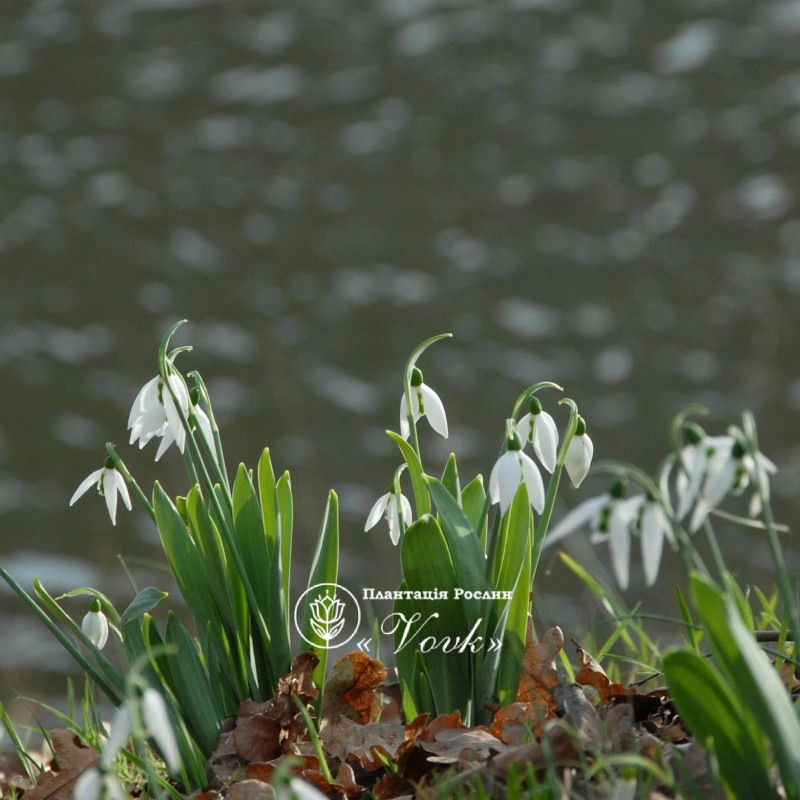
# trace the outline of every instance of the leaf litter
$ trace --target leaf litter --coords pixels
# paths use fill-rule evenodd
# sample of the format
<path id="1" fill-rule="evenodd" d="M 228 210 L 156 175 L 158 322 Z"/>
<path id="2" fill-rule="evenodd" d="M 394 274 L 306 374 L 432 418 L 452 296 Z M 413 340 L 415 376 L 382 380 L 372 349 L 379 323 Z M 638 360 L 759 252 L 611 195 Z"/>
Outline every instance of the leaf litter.
<path id="1" fill-rule="evenodd" d="M 317 725 L 331 783 L 327 779 L 297 701 L 313 719 L 319 692 L 312 678 L 318 659 L 312 650 L 295 656 L 289 673 L 279 680 L 275 696 L 266 702 L 242 701 L 236 715 L 226 720 L 208 764 L 209 785 L 189 800 L 268 800 L 276 796 L 270 783 L 279 768 L 288 771 L 333 800 L 432 798 L 452 795 L 469 796 L 469 789 L 480 783 L 483 796 L 505 798 L 509 771 L 543 777 L 554 769 L 573 796 L 601 796 L 602 777 L 590 768 L 606 755 L 640 756 L 661 767 L 679 757 L 678 780 L 696 788 L 710 785 L 707 758 L 682 725 L 665 689 L 640 694 L 637 687 L 613 683 L 595 658 L 573 639 L 581 665 L 573 683 L 567 684 L 558 675 L 556 663 L 565 641 L 561 630 L 555 626 L 536 639 L 530 620 L 516 702 L 492 710 L 491 724 L 466 726 L 457 711 L 432 718 L 425 712 L 412 720 L 404 720 L 397 684 L 385 684 L 389 671 L 381 662 L 357 650 L 338 660 L 331 668 Z M 66 729 L 51 731 L 54 754 L 32 787 L 19 768 L 0 773 L 0 793 L 4 797 L 13 789 L 21 800 L 71 800 L 74 783 L 83 771 L 96 765 L 100 756 Z M 654 800 L 675 795 L 656 785 L 638 796 Z"/>

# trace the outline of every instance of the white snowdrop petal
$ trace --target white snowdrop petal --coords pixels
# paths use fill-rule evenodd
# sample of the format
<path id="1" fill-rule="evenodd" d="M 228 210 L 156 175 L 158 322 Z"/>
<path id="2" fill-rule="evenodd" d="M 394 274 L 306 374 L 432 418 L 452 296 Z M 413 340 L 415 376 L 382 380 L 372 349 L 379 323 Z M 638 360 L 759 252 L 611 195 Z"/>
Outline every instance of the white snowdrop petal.
<path id="1" fill-rule="evenodd" d="M 92 473 L 83 480 L 74 493 L 69 503 L 71 507 L 89 488 L 98 484 L 101 476 L 102 476 L 104 468 L 100 468 Z"/>
<path id="2" fill-rule="evenodd" d="M 627 589 L 629 581 L 630 541 L 630 521 L 627 516 L 616 504 L 610 513 L 608 522 L 609 534 L 609 542 L 613 569 L 619 586 L 623 590 Z"/>
<path id="3" fill-rule="evenodd" d="M 520 451 L 519 454 L 519 460 L 530 504 L 540 515 L 544 507 L 545 499 L 545 494 L 544 487 L 541 475 L 536 465 L 530 457 Z"/>
<path id="4" fill-rule="evenodd" d="M 552 473 L 555 467 L 557 458 L 557 450 L 559 437 L 557 427 L 552 417 L 545 411 L 535 416 L 533 439 L 534 452 L 539 460 L 548 472 Z"/>
<path id="5" fill-rule="evenodd" d="M 422 396 L 425 415 L 434 431 L 444 438 L 448 438 L 448 427 L 445 410 L 442 402 L 437 393 L 424 384 L 419 387 Z"/>
<path id="6" fill-rule="evenodd" d="M 403 518 L 403 520 L 406 526 L 410 525 L 412 521 L 412 511 L 410 503 L 408 499 L 403 495 L 401 495 L 401 503 Z"/>
<path id="7" fill-rule="evenodd" d="M 117 487 L 112 470 L 104 469 L 103 484 L 103 493 L 107 507 L 107 509 L 113 525 L 116 525 L 117 497 Z"/>
<path id="8" fill-rule="evenodd" d="M 659 570 L 667 522 L 659 505 L 653 502 L 646 502 L 642 511 L 641 524 L 641 552 L 646 585 L 651 587 L 655 583 Z"/>
<path id="9" fill-rule="evenodd" d="M 377 524 L 379 520 L 383 518 L 391 495 L 389 492 L 383 495 L 375 502 L 370 511 L 366 521 L 364 531 L 368 531 Z"/>
<path id="10" fill-rule="evenodd" d="M 132 505 L 127 485 L 124 478 L 120 472 L 115 469 L 112 470 L 114 478 L 114 484 L 115 490 L 119 492 L 124 504 L 129 511 L 132 510 Z"/>
<path id="11" fill-rule="evenodd" d="M 72 794 L 73 800 L 97 800 L 99 799 L 103 781 L 99 771 L 95 768 L 91 768 L 86 770 L 79 776 L 74 785 Z"/>
<path id="12" fill-rule="evenodd" d="M 546 535 L 544 546 L 548 547 L 577 530 L 599 516 L 604 508 L 610 501 L 608 494 L 604 494 L 584 501 L 570 511 L 560 520 L 558 524 L 549 530 Z"/>
<path id="13" fill-rule="evenodd" d="M 117 754 L 125 744 L 129 738 L 132 730 L 130 712 L 126 705 L 117 708 L 111 723 L 109 736 L 104 749 L 101 761 L 104 766 L 109 766 Z"/>
<path id="14" fill-rule="evenodd" d="M 410 430 L 407 417 L 408 417 L 408 405 L 406 399 L 405 393 L 401 396 L 400 407 L 400 428 L 401 436 L 407 440 L 410 434 Z"/>
<path id="15" fill-rule="evenodd" d="M 149 688 L 144 691 L 142 698 L 142 710 L 148 733 L 155 740 L 170 771 L 174 772 L 178 769 L 180 762 L 178 747 L 163 697 L 155 689 Z"/>
<path id="16" fill-rule="evenodd" d="M 579 436 L 574 436 L 569 445 L 565 460 L 565 467 L 572 483 L 577 488 L 579 487 L 589 470 L 593 454 L 593 444 L 587 434 Z"/>
<path id="17" fill-rule="evenodd" d="M 499 501 L 501 514 L 505 513 L 510 506 L 522 478 L 521 467 L 517 455 L 517 451 L 508 451 L 503 454 L 495 465 L 497 497 Z"/>
<path id="18" fill-rule="evenodd" d="M 109 631 L 108 620 L 102 612 L 97 612 L 89 611 L 83 618 L 81 627 L 83 632 L 96 647 L 101 650 L 107 641 Z"/>

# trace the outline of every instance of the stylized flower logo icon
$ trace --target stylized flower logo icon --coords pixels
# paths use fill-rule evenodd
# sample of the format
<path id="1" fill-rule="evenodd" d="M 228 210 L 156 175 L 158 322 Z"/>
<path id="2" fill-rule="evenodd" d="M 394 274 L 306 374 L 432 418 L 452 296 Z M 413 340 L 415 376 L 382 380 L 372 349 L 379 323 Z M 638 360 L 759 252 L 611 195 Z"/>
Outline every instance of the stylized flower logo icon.
<path id="1" fill-rule="evenodd" d="M 337 583 L 321 583 L 309 587 L 301 596 L 295 604 L 294 617 L 295 626 L 302 639 L 315 648 L 332 649 L 343 646 L 355 636 L 361 621 L 361 613 L 357 599 L 351 591 Z"/>
<path id="2" fill-rule="evenodd" d="M 344 616 L 345 605 L 332 594 L 328 593 L 319 597 L 310 603 L 310 607 L 312 616 L 310 622 L 312 628 L 319 637 L 328 644 L 339 635 L 345 623 Z"/>

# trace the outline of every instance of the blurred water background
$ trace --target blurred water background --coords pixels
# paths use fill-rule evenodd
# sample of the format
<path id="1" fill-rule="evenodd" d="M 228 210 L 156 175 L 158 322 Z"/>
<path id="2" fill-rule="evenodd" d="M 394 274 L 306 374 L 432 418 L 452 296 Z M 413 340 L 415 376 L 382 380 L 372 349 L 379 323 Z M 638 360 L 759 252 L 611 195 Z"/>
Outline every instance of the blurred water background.
<path id="1" fill-rule="evenodd" d="M 800 307 L 800 1 L 699 0 L 649 4 L 641 0 L 377 0 L 296 0 L 271 3 L 188 0 L 8 0 L 0 10 L 0 560 L 26 586 L 37 573 L 53 593 L 92 584 L 124 607 L 132 595 L 116 556 L 124 554 L 138 580 L 167 586 L 167 576 L 139 561 L 160 559 L 156 534 L 144 514 L 121 511 L 113 529 L 100 499 L 89 495 L 71 510 L 66 505 L 77 483 L 104 461 L 104 442 L 111 439 L 143 486 L 159 477 L 173 493 L 187 490 L 177 452 L 154 464 L 154 444 L 141 452 L 127 446 L 126 418 L 137 389 L 155 373 L 156 344 L 175 319 L 190 318 L 175 341 L 196 348 L 180 364 L 201 370 L 210 388 L 230 460 L 254 465 L 263 446 L 270 445 L 276 467 L 293 471 L 299 576 L 304 579 L 328 489 L 341 495 L 343 583 L 391 588 L 399 578 L 398 557 L 383 529 L 362 533 L 370 504 L 388 488 L 398 455 L 383 430 L 397 427 L 402 365 L 418 341 L 447 329 L 456 335 L 424 356 L 425 377 L 446 402 L 452 433 L 448 443 L 424 432 L 431 469 L 455 449 L 464 475 L 489 474 L 513 400 L 525 385 L 544 379 L 560 382 L 581 407 L 599 457 L 629 459 L 652 471 L 667 450 L 667 421 L 687 402 L 707 404 L 709 430 L 717 434 L 749 407 L 759 420 L 762 448 L 781 468 L 773 484 L 779 520 L 794 523 L 800 477 L 798 314 Z M 16 598 L 0 586 L 0 698 L 16 690 L 48 700 L 62 696 L 70 662 Z M 577 637 L 601 614 L 560 563 L 549 560 L 536 597 L 540 615 Z M 744 580 L 771 586 L 768 554 L 758 534 L 723 524 L 723 550 Z M 676 557 L 667 552 L 658 586 L 646 591 L 637 558 L 626 600 L 652 612 L 675 614 Z M 598 575 L 609 577 L 607 551 L 591 549 L 582 536 L 567 544 Z M 606 486 L 587 481 L 587 490 L 563 492 L 560 511 Z"/>

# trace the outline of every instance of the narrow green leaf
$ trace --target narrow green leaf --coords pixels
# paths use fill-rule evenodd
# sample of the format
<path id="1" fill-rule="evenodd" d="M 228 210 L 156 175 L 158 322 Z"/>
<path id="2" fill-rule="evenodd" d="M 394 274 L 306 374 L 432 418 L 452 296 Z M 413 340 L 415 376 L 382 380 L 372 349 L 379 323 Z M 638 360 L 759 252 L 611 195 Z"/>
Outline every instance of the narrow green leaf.
<path id="1" fill-rule="evenodd" d="M 479 475 L 462 489 L 461 496 L 462 508 L 472 528 L 479 536 L 484 552 L 486 548 L 487 512 L 486 494 L 483 484 L 482 477 Z"/>
<path id="2" fill-rule="evenodd" d="M 442 477 L 441 482 L 461 507 L 461 494 L 460 485 L 455 454 L 451 453 L 447 461 Z"/>
<path id="3" fill-rule="evenodd" d="M 289 471 L 285 471 L 277 483 L 277 492 L 280 526 L 280 557 L 284 596 L 286 604 L 286 626 L 289 630 L 289 604 L 291 580 L 291 562 L 293 531 L 293 501 Z"/>
<path id="4" fill-rule="evenodd" d="M 773 798 L 774 792 L 769 776 L 769 767 L 763 742 L 755 738 L 745 720 L 747 712 L 729 686 L 724 683 L 721 676 L 707 661 L 690 650 L 678 650 L 665 653 L 663 660 L 663 671 L 678 708 L 699 741 L 710 744 L 719 761 L 720 773 L 733 797 Z"/>
<path id="5" fill-rule="evenodd" d="M 147 587 L 139 592 L 123 613 L 120 619 L 120 624 L 123 628 L 129 620 L 135 619 L 150 611 L 166 598 L 169 594 L 153 587 Z"/>
<path id="6" fill-rule="evenodd" d="M 260 505 L 245 465 L 240 463 L 233 486 L 233 515 L 236 537 L 248 579 L 255 592 L 257 598 L 269 598 L 269 588 L 271 555 Z"/>
<path id="7" fill-rule="evenodd" d="M 214 751 L 224 718 L 236 712 L 235 706 L 222 709 L 215 707 L 214 700 L 215 694 L 210 685 L 208 676 L 198 655 L 195 642 L 171 611 L 168 617 L 164 640 L 170 651 L 162 657 L 166 666 L 170 687 L 175 696 L 192 733 L 206 754 Z"/>
<path id="8" fill-rule="evenodd" d="M 153 504 L 157 526 L 165 553 L 181 592 L 195 619 L 210 621 L 220 624 L 219 612 L 214 601 L 214 591 L 210 583 L 205 563 L 177 510 L 158 482 L 155 483 L 153 498 Z"/>
<path id="9" fill-rule="evenodd" d="M 278 502 L 276 490 L 276 481 L 270 457 L 269 449 L 265 448 L 259 460 L 257 469 L 258 481 L 258 491 L 261 508 L 261 513 L 268 543 L 269 558 L 272 559 L 279 536 L 279 523 Z"/>
<path id="10" fill-rule="evenodd" d="M 229 567 L 230 558 L 218 530 L 209 513 L 199 487 L 195 486 L 187 495 L 187 512 L 189 528 L 200 552 L 209 578 L 209 586 L 220 614 L 228 627 L 235 630 L 241 626 L 245 635 L 248 629 L 244 626 L 245 612 L 245 592 L 237 573 Z"/>
<path id="11" fill-rule="evenodd" d="M 397 433 L 387 430 L 387 435 L 397 444 L 408 467 L 409 475 L 411 479 L 415 497 L 416 512 L 417 518 L 431 511 L 431 504 L 424 472 L 419 458 L 411 445 Z"/>
<path id="12" fill-rule="evenodd" d="M 680 587 L 676 585 L 676 589 L 677 597 L 682 618 L 686 624 L 686 631 L 693 651 L 699 654 L 699 643 L 701 636 L 700 632 L 695 627 L 690 611 Z"/>
<path id="13" fill-rule="evenodd" d="M 698 573 L 692 573 L 690 580 L 696 604 L 708 634 L 714 658 L 738 696 L 747 699 L 747 708 L 771 742 L 788 798 L 800 798 L 800 724 L 784 686 L 775 670 L 765 657 L 742 618 L 736 601 L 724 593 L 708 578 Z"/>
<path id="14" fill-rule="evenodd" d="M 492 584 L 497 590 L 512 590 L 516 585 L 518 576 L 526 559 L 530 563 L 532 528 L 532 514 L 525 487 L 521 484 L 516 493 L 508 512 L 504 517 L 500 529 L 498 542 L 493 551 L 490 567 Z"/>
<path id="15" fill-rule="evenodd" d="M 467 517 L 454 498 L 441 482 L 429 476 L 427 481 L 441 520 L 441 527 L 452 561 L 458 587 L 468 591 L 485 591 L 491 588 L 486 576 L 486 557 L 477 534 L 471 526 Z M 483 603 L 478 599 L 464 600 L 464 607 L 471 627 L 481 616 Z"/>
<path id="16" fill-rule="evenodd" d="M 463 587 L 458 578 L 451 552 L 442 529 L 432 516 L 426 515 L 409 526 L 401 543 L 401 560 L 405 585 L 414 592 L 428 592 L 432 598 L 437 591 L 447 591 L 447 600 L 420 599 L 412 598 L 413 606 L 418 617 L 408 626 L 406 640 L 400 643 L 400 648 L 412 647 L 421 650 L 437 713 L 449 713 L 458 708 L 465 717 L 472 694 L 473 666 L 472 651 L 469 641 L 478 635 L 476 628 L 481 622 L 477 617 L 469 625 L 463 600 L 456 597 L 456 589 Z M 453 498 L 441 487 L 454 504 Z"/>
<path id="17" fill-rule="evenodd" d="M 307 588 L 326 583 L 333 584 L 337 582 L 339 558 L 339 537 L 338 498 L 335 492 L 330 491 L 322 521 L 314 555 Z M 318 687 L 324 687 L 328 650 L 322 646 L 313 647 L 319 659 L 319 663 L 314 672 L 314 679 Z M 307 597 L 306 607 L 304 613 L 302 630 L 305 639 L 312 641 L 319 641 L 311 625 L 312 615 L 310 604 L 313 600 L 311 593 Z M 321 706 L 322 690 L 317 702 Z M 320 641 L 320 645 L 326 644 Z"/>
<path id="18" fill-rule="evenodd" d="M 503 613 L 498 620 L 493 636 L 503 641 L 497 673 L 497 682 L 496 691 L 501 705 L 506 705 L 515 701 L 521 672 L 527 629 L 528 616 L 531 608 L 530 590 L 532 569 L 530 557 L 522 556 L 522 566 L 513 589 L 514 594 L 511 601 L 507 603 Z M 505 627 L 503 623 L 505 617 Z"/>

